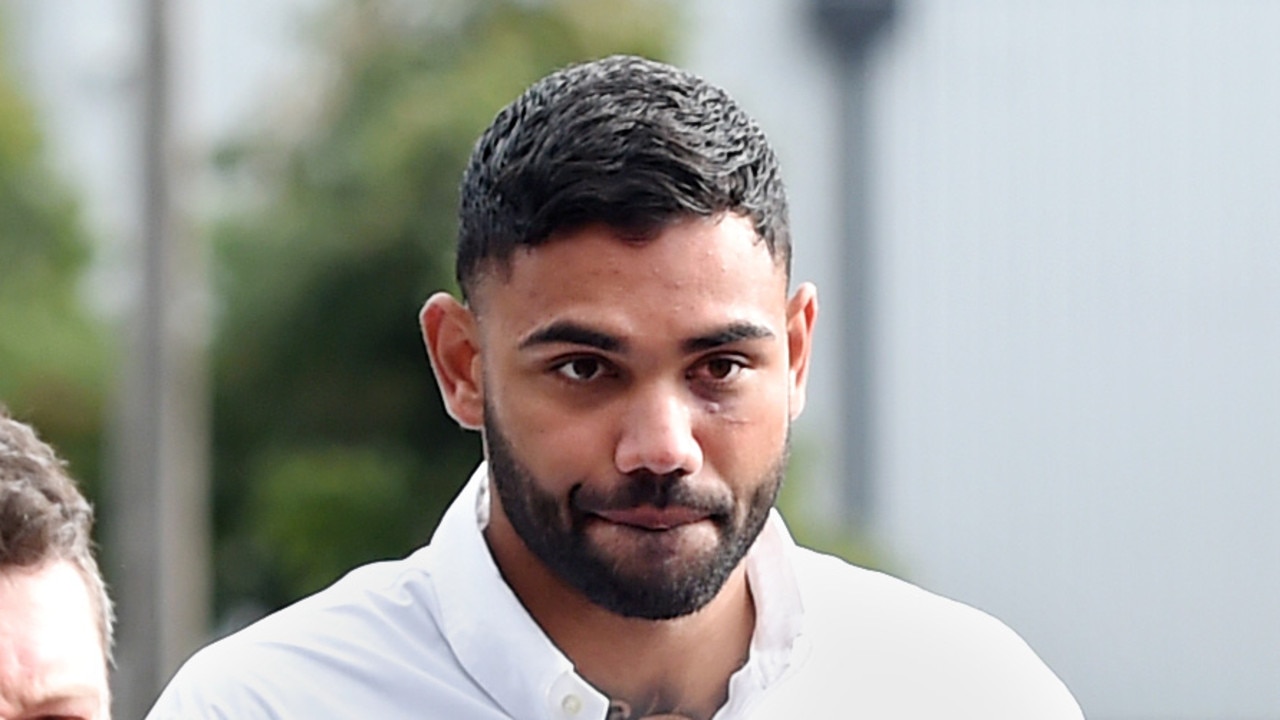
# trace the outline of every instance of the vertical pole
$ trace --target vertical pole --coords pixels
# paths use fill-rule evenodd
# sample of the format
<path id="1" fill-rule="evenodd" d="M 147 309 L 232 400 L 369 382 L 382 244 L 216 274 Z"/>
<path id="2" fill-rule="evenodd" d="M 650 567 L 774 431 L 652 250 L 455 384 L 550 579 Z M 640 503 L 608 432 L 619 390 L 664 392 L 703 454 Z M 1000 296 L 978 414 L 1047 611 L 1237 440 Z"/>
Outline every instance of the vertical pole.
<path id="1" fill-rule="evenodd" d="M 141 177 L 143 186 L 134 312 L 126 343 L 119 399 L 111 499 L 114 558 L 111 565 L 119 617 L 113 717 L 141 718 L 169 675 L 203 638 L 208 624 L 208 431 L 204 351 L 206 332 L 203 260 L 181 220 L 183 175 L 175 171 L 175 115 L 171 101 L 170 4 L 165 0 L 144 0 L 144 57 L 141 108 Z"/>
<path id="2" fill-rule="evenodd" d="M 865 529 L 872 518 L 875 458 L 873 436 L 876 411 L 874 387 L 874 272 L 868 218 L 869 209 L 867 172 L 868 154 L 865 59 L 859 54 L 848 52 L 841 55 L 844 60 L 840 78 L 841 136 L 839 157 L 842 163 L 840 175 L 844 193 L 841 223 L 843 238 L 839 260 L 844 281 L 840 301 L 845 324 L 840 335 L 841 357 L 845 367 L 849 394 L 843 403 L 846 429 L 845 454 L 848 472 L 842 500 L 847 514 L 859 528 Z"/>
<path id="3" fill-rule="evenodd" d="M 840 136 L 837 141 L 843 195 L 839 262 L 843 281 L 839 301 L 844 323 L 837 333 L 841 357 L 848 383 L 848 394 L 842 401 L 845 478 L 840 499 L 845 516 L 860 528 L 867 528 L 874 516 L 876 399 L 874 369 L 875 269 L 870 228 L 868 98 L 869 50 L 874 40 L 894 15 L 895 0 L 810 0 L 817 31 L 827 39 L 839 62 Z"/>

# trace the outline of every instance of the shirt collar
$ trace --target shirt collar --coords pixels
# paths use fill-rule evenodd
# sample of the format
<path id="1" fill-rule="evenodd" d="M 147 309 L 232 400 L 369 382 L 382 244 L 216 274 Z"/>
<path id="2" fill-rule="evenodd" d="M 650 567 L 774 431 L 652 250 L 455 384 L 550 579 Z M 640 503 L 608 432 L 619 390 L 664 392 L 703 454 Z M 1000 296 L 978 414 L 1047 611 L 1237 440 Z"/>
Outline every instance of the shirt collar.
<path id="1" fill-rule="evenodd" d="M 532 702 L 545 703 L 555 710 L 567 703 L 577 704 L 577 717 L 603 718 L 609 701 L 574 672 L 572 662 L 549 640 L 501 576 L 482 534 L 489 517 L 489 480 L 487 463 L 481 463 L 444 515 L 429 545 L 434 589 L 439 602 L 441 630 L 464 669 L 513 717 L 528 716 Z M 749 661 L 731 680 L 729 705 L 739 706 L 751 696 L 776 681 L 789 666 L 794 643 L 802 630 L 803 608 L 789 556 L 796 546 L 775 509 L 745 561 L 748 580 L 757 611 Z"/>
<path id="2" fill-rule="evenodd" d="M 762 686 L 768 686 L 781 677 L 794 659 L 794 646 L 803 631 L 804 607 L 791 560 L 797 547 L 779 512 L 774 508 L 763 530 L 745 559 L 748 582 L 756 608 L 756 624 L 751 644 L 751 652 L 746 669 L 754 665 L 759 674 Z"/>

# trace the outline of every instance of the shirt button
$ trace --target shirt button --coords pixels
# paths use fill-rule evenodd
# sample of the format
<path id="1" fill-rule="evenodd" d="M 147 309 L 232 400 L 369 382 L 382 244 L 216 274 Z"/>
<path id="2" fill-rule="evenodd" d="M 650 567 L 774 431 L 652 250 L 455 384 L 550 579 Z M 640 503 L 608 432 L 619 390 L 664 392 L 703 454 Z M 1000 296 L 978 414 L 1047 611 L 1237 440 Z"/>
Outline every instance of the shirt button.
<path id="1" fill-rule="evenodd" d="M 582 709 L 582 700 L 577 695 L 569 694 L 562 699 L 561 706 L 565 713 L 570 716 L 576 716 Z"/>

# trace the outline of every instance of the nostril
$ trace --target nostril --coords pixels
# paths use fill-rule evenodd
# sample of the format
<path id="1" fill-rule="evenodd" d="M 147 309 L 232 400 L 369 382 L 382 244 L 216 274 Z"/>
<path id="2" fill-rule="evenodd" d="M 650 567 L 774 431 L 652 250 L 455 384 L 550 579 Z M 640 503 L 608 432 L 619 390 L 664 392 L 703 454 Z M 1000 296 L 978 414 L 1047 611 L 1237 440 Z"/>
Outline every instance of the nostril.
<path id="1" fill-rule="evenodd" d="M 691 411 L 680 395 L 679 388 L 659 387 L 655 385 L 635 396 L 618 441 L 615 460 L 618 471 L 627 474 L 643 470 L 658 476 L 673 474 L 691 474 L 697 471 L 702 461 L 701 449 L 693 433 Z"/>

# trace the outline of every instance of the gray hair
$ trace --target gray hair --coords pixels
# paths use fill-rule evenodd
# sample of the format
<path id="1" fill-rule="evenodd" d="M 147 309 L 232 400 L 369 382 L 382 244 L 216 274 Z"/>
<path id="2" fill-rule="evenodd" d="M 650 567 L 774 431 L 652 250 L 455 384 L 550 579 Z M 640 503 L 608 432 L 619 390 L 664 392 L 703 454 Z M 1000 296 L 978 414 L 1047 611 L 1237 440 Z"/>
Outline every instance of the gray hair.
<path id="1" fill-rule="evenodd" d="M 14 568 L 36 568 L 51 562 L 68 561 L 74 564 L 84 578 L 97 612 L 97 623 L 105 656 L 111 658 L 114 616 L 113 607 L 95 557 L 91 533 L 94 516 L 92 507 L 81 493 L 52 447 L 40 440 L 33 428 L 10 417 L 0 404 L 0 572 Z"/>

